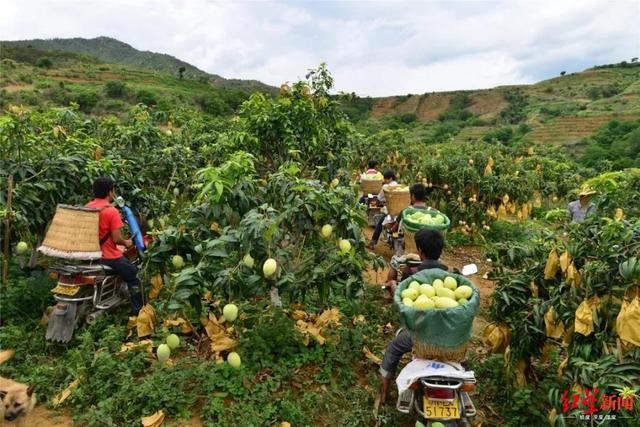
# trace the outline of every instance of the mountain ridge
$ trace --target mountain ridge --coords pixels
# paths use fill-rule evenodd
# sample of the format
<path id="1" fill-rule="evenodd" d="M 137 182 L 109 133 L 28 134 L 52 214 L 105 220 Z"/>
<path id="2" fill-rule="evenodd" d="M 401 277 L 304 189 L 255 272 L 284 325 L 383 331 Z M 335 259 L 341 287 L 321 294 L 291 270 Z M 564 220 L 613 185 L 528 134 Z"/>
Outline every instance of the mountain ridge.
<path id="1" fill-rule="evenodd" d="M 206 72 L 187 62 L 168 54 L 136 49 L 127 43 L 108 36 L 101 36 L 93 38 L 83 38 L 79 37 L 69 38 L 35 39 L 0 41 L 0 46 L 13 47 L 32 48 L 47 51 L 60 51 L 88 55 L 106 63 L 126 65 L 174 75 L 178 75 L 180 68 L 184 67 L 183 76 L 189 78 L 208 78 L 214 86 L 231 88 L 249 91 L 263 91 L 272 93 L 277 89 L 257 80 L 226 79 L 217 74 Z"/>

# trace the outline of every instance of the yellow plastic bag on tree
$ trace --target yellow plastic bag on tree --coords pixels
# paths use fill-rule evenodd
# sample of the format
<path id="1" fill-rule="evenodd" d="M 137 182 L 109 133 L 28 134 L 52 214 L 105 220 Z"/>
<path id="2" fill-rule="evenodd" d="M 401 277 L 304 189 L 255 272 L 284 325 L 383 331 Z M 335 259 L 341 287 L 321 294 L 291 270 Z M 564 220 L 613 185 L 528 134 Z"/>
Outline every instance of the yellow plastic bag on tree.
<path id="1" fill-rule="evenodd" d="M 588 300 L 584 300 L 578 307 L 575 314 L 575 322 L 574 324 L 575 332 L 581 334 L 585 336 L 589 336 L 594 330 L 593 323 L 593 310 L 597 309 L 597 306 L 599 301 L 598 297 L 593 297 Z"/>
<path id="2" fill-rule="evenodd" d="M 493 353 L 504 353 L 510 341 L 510 331 L 509 327 L 503 324 L 499 324 L 494 322 L 486 326 L 483 332 L 482 340 L 485 345 L 490 346 Z"/>
<path id="3" fill-rule="evenodd" d="M 158 296 L 163 286 L 163 280 L 162 275 L 158 274 L 157 274 L 150 279 L 151 288 L 148 295 L 149 295 L 149 299 L 156 299 Z"/>
<path id="4" fill-rule="evenodd" d="M 498 209 L 497 212 L 497 219 L 501 219 L 505 217 L 506 217 L 507 214 L 506 209 L 504 204 L 501 204 Z"/>
<path id="5" fill-rule="evenodd" d="M 565 357 L 559 365 L 557 371 L 557 377 L 558 379 L 562 379 L 564 372 L 567 367 L 569 363 L 569 358 L 567 357 Z"/>
<path id="6" fill-rule="evenodd" d="M 571 256 L 568 251 L 565 251 L 560 257 L 559 259 L 561 270 L 566 274 L 570 265 L 572 260 Z"/>
<path id="7" fill-rule="evenodd" d="M 567 273 L 567 278 L 573 288 L 579 288 L 581 284 L 582 279 L 580 274 L 578 270 L 573 262 L 571 262 L 567 270 L 566 275 Z"/>
<path id="8" fill-rule="evenodd" d="M 532 293 L 532 296 L 537 297 L 535 298 L 539 297 L 539 288 L 535 283 L 534 281 L 531 281 L 529 286 Z"/>
<path id="9" fill-rule="evenodd" d="M 151 335 L 153 332 L 157 323 L 155 309 L 150 304 L 146 304 L 139 312 L 136 320 L 137 334 L 139 338 Z"/>
<path id="10" fill-rule="evenodd" d="M 636 346 L 640 347 L 640 298 L 636 297 L 631 302 L 623 301 L 619 314 L 616 320 L 616 329 L 619 336 L 622 341 L 631 343 Z"/>
<path id="11" fill-rule="evenodd" d="M 557 411 L 554 407 L 548 414 L 547 421 L 548 419 L 549 425 L 551 427 L 555 427 L 556 420 L 558 416 Z"/>
<path id="12" fill-rule="evenodd" d="M 551 251 L 548 257 L 544 272 L 544 279 L 549 280 L 555 278 L 558 266 L 559 259 L 558 254 L 555 248 L 551 250 Z"/>
<path id="13" fill-rule="evenodd" d="M 552 338 L 557 339 L 561 338 L 564 333 L 564 325 L 559 319 L 555 310 L 553 306 L 551 306 L 544 315 L 545 329 L 546 336 Z"/>
<path id="14" fill-rule="evenodd" d="M 533 206 L 537 208 L 539 208 L 542 206 L 541 199 L 541 193 L 537 191 L 535 192 L 534 193 L 534 197 Z"/>
<path id="15" fill-rule="evenodd" d="M 488 160 L 487 164 L 484 171 L 484 176 L 487 176 L 492 175 L 492 168 L 494 164 L 494 161 L 492 157 L 490 156 Z"/>
<path id="16" fill-rule="evenodd" d="M 528 363 L 525 359 L 520 359 L 513 368 L 513 372 L 515 379 L 516 386 L 519 388 L 526 386 L 527 382 L 525 371 L 527 367 Z"/>
<path id="17" fill-rule="evenodd" d="M 566 330 L 562 337 L 562 343 L 563 347 L 567 347 L 571 344 L 573 337 L 574 329 L 575 329 L 573 324 L 566 329 Z"/>

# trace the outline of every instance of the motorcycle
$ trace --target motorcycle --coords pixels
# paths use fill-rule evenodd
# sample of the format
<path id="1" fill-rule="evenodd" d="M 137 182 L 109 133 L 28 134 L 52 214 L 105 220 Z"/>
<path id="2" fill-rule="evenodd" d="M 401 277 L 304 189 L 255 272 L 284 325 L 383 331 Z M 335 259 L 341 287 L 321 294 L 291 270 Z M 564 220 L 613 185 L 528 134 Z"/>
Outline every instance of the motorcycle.
<path id="1" fill-rule="evenodd" d="M 476 378 L 474 373 L 458 362 L 418 359 L 414 359 L 401 371 L 396 380 L 399 390 L 396 408 L 399 412 L 417 416 L 416 426 L 431 427 L 438 421 L 442 427 L 471 427 L 473 419 L 477 412 L 470 395 L 475 391 Z M 461 272 L 455 271 L 465 276 L 469 276 L 479 272 L 476 264 L 464 265 Z"/>
<path id="2" fill-rule="evenodd" d="M 397 231 L 393 232 L 391 228 L 383 227 L 382 238 L 385 243 L 392 249 L 395 255 L 401 255 L 404 251 L 404 237 L 402 233 Z M 392 222 L 396 222 L 396 217 L 392 217 Z"/>
<path id="3" fill-rule="evenodd" d="M 431 427 L 436 422 L 448 427 L 471 427 L 473 418 L 477 412 L 470 395 L 475 389 L 476 379 L 473 371 L 467 371 L 460 363 L 416 359 L 405 367 L 398 377 L 397 383 L 409 386 L 399 393 L 396 409 L 403 413 L 417 416 L 417 426 Z"/>
<path id="4" fill-rule="evenodd" d="M 108 266 L 98 263 L 64 265 L 50 268 L 50 272 L 53 277 L 57 277 L 57 285 L 51 290 L 56 301 L 49 315 L 46 336 L 47 341 L 65 343 L 70 341 L 76 328 L 83 323 L 90 324 L 100 317 L 124 304 L 128 304 L 130 300 L 128 288 L 125 281 Z M 117 197 L 116 202 L 129 228 L 130 233 L 135 246 L 129 250 L 125 254 L 134 264 L 139 262 L 139 256 L 144 250 L 146 245 L 134 214 L 121 197 Z"/>
<path id="5" fill-rule="evenodd" d="M 368 194 L 365 199 L 366 213 L 367 222 L 370 227 L 375 227 L 381 215 L 385 215 L 382 212 L 383 205 L 379 201 L 377 195 L 372 194 Z"/>

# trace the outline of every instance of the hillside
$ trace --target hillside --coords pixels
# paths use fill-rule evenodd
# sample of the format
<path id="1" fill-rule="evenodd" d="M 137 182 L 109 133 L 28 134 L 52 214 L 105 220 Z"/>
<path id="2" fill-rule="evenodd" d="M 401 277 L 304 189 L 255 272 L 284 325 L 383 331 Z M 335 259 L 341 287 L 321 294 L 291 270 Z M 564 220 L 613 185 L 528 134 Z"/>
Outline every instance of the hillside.
<path id="1" fill-rule="evenodd" d="M 472 143 L 487 138 L 492 139 L 495 132 L 511 132 L 521 139 L 534 143 L 571 146 L 581 152 L 584 148 L 583 139 L 593 135 L 613 118 L 622 121 L 640 119 L 640 63 L 621 63 L 596 67 L 581 72 L 561 76 L 530 85 L 506 86 L 480 90 L 430 93 L 378 98 L 360 98 L 352 94 L 341 98 L 343 109 L 363 133 L 370 134 L 387 129 L 400 129 L 407 140 L 429 143 L 440 142 Z M 75 102 L 83 111 L 94 114 L 121 114 L 139 102 L 167 111 L 173 106 L 195 107 L 211 115 L 231 114 L 254 90 L 275 94 L 277 89 L 258 82 L 223 78 L 208 73 L 168 55 L 139 51 L 126 44 L 110 38 L 101 37 L 94 39 L 64 39 L 3 42 L 0 51 L 0 59 L 6 60 L 0 66 L 0 106 L 14 103 L 30 105 L 59 106 Z M 181 66 L 186 67 L 182 79 L 177 71 Z"/>
<path id="2" fill-rule="evenodd" d="M 379 98 L 351 98 L 347 103 L 347 112 L 364 129 L 397 128 L 405 129 L 409 139 L 423 139 L 427 142 L 445 142 L 430 139 L 431 129 L 442 124 L 453 128 L 448 134 L 456 142 L 471 142 L 481 139 L 499 126 L 526 125 L 530 131 L 525 138 L 533 142 L 556 144 L 574 144 L 596 132 L 601 126 L 613 119 L 624 121 L 640 118 L 640 63 L 623 63 L 613 65 L 597 67 L 569 75 L 561 76 L 530 85 L 496 87 L 492 89 L 418 94 Z"/>
<path id="3" fill-rule="evenodd" d="M 194 108 L 213 116 L 232 114 L 244 100 L 257 89 L 249 89 L 245 81 L 227 80 L 215 82 L 205 75 L 195 78 L 181 78 L 175 74 L 159 72 L 127 65 L 105 63 L 89 55 L 60 51 L 48 51 L 32 47 L 12 46 L 3 46 L 0 52 L 0 108 L 14 103 L 42 108 L 66 106 L 73 102 L 77 104 L 83 112 L 96 115 L 109 114 L 123 115 L 134 105 L 142 103 L 164 112 L 176 111 L 176 107 Z"/>
<path id="4" fill-rule="evenodd" d="M 271 91 L 275 89 L 256 80 L 227 79 L 215 74 L 210 74 L 188 63 L 170 55 L 146 51 L 137 50 L 128 44 L 109 37 L 98 37 L 91 39 L 78 38 L 58 39 L 38 39 L 14 41 L 0 41 L 3 49 L 16 47 L 37 49 L 43 51 L 54 51 L 67 52 L 91 56 L 105 63 L 120 64 L 174 75 L 178 75 L 180 68 L 184 67 L 184 78 L 195 78 L 202 77 L 209 78 L 212 83 L 217 86 L 243 90 L 251 92 L 256 91 Z"/>

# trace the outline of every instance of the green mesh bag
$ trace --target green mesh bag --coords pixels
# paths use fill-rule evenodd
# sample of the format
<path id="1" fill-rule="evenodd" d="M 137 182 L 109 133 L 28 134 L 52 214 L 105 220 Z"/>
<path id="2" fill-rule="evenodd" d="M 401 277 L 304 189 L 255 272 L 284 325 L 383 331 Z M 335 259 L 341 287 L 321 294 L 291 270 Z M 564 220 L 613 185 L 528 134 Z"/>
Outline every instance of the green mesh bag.
<path id="1" fill-rule="evenodd" d="M 466 277 L 439 269 L 426 269 L 419 272 L 401 282 L 397 287 L 394 297 L 395 303 L 399 310 L 402 325 L 411 332 L 414 343 L 414 352 L 417 344 L 427 345 L 432 348 L 451 349 L 457 349 L 465 346 L 470 341 L 473 320 L 478 311 L 480 303 L 480 295 L 476 286 Z M 445 309 L 417 310 L 402 304 L 401 292 L 413 281 L 430 284 L 436 279 L 444 280 L 448 275 L 455 278 L 459 286 L 468 285 L 473 289 L 473 293 L 467 304 Z"/>
<path id="2" fill-rule="evenodd" d="M 402 216 L 403 227 L 409 231 L 414 233 L 422 229 L 432 229 L 441 231 L 445 231 L 450 227 L 451 223 L 449 218 L 443 213 L 437 210 L 433 209 L 420 209 L 408 207 L 410 208 L 404 208 Z M 418 211 L 422 212 L 426 214 L 437 215 L 435 214 L 441 215 L 444 219 L 444 224 L 423 224 L 415 222 L 408 218 L 408 216 Z"/>

